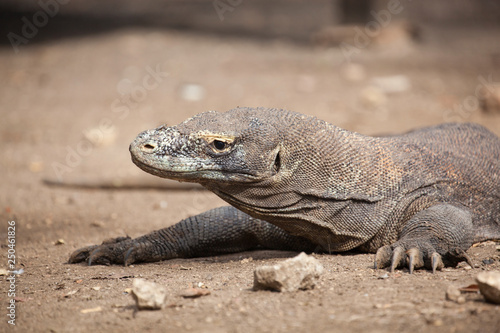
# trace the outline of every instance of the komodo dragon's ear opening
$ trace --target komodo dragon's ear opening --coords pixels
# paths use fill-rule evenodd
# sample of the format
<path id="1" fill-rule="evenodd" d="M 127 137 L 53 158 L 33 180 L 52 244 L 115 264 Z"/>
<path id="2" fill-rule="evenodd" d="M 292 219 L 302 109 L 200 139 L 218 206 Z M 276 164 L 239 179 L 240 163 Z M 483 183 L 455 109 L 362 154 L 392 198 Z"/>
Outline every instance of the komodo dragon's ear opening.
<path id="1" fill-rule="evenodd" d="M 279 172 L 281 165 L 280 151 L 278 151 L 276 155 L 273 167 L 274 172 L 277 173 Z"/>

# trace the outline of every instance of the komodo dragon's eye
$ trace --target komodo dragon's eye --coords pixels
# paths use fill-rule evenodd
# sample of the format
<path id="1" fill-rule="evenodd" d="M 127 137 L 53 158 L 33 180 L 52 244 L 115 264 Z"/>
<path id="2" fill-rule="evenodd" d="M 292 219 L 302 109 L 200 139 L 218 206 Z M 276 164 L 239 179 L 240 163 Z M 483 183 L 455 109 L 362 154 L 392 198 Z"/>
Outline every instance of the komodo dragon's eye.
<path id="1" fill-rule="evenodd" d="M 228 143 L 219 140 L 215 140 L 213 141 L 213 145 L 217 150 L 222 151 L 224 151 L 227 147 L 228 149 Z"/>
<path id="2" fill-rule="evenodd" d="M 230 138 L 226 138 L 225 137 L 221 138 L 207 138 L 207 141 L 212 151 L 217 154 L 221 154 L 229 152 L 231 150 L 233 142 L 234 139 Z"/>

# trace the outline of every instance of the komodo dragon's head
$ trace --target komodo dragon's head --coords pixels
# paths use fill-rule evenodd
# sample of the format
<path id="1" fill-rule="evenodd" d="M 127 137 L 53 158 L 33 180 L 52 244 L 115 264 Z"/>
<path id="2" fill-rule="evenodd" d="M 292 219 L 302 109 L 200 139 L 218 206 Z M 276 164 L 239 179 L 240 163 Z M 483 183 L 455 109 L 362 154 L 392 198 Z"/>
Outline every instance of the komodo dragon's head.
<path id="1" fill-rule="evenodd" d="M 280 155 L 281 139 L 272 110 L 245 108 L 238 108 L 225 112 L 219 112 L 211 111 L 202 113 L 185 121 L 179 125 L 170 127 L 164 126 L 143 132 L 131 143 L 130 148 L 133 162 L 144 171 L 161 177 L 204 184 L 225 183 L 241 183 L 258 182 L 274 177 L 279 173 L 281 164 Z"/>
<path id="2" fill-rule="evenodd" d="M 385 185 L 394 183 L 392 174 L 377 166 L 386 162 L 380 150 L 373 149 L 369 138 L 340 129 L 314 117 L 283 110 L 259 108 L 238 108 L 225 112 L 204 112 L 173 127 L 164 126 L 140 133 L 130 146 L 133 163 L 145 171 L 164 178 L 199 183 L 239 209 L 262 218 L 266 216 L 311 214 L 313 209 L 322 207 L 327 199 L 333 206 L 335 201 L 343 201 L 352 199 L 370 202 L 378 201 L 391 187 Z M 370 151 L 375 151 L 370 159 Z"/>

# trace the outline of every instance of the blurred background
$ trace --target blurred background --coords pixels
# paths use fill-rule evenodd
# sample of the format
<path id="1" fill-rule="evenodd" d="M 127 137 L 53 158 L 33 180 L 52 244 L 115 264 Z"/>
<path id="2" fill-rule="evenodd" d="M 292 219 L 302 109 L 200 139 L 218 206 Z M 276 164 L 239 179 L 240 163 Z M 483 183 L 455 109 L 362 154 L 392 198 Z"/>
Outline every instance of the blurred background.
<path id="1" fill-rule="evenodd" d="M 0 0 L 0 212 L 0 221 L 17 218 L 20 260 L 30 273 L 23 275 L 25 289 L 48 291 L 30 296 L 45 304 L 42 313 L 34 301 L 24 303 L 23 314 L 34 317 L 31 330 L 65 327 L 67 332 L 90 322 L 84 317 L 70 321 L 66 319 L 73 314 L 66 304 L 81 308 L 82 297 L 65 302 L 57 302 L 58 279 L 69 274 L 65 283 L 72 284 L 81 277 L 71 275 L 63 263 L 74 249 L 106 238 L 126 235 L 137 236 L 224 203 L 210 193 L 192 190 L 159 192 L 144 190 L 147 186 L 179 186 L 143 173 L 131 163 L 127 147 L 139 132 L 165 123 L 173 125 L 207 109 L 223 111 L 239 106 L 255 106 L 283 108 L 314 115 L 342 128 L 367 134 L 396 134 L 418 127 L 452 121 L 481 123 L 500 136 L 500 2 L 496 0 L 349 0 L 147 0 L 143 1 L 119 0 Z M 234 327 L 259 322 L 254 315 L 234 317 Z M 204 313 L 193 311 L 189 316 L 175 319 L 192 325 L 190 316 L 205 324 Z M 104 327 L 109 330 L 122 322 L 119 317 L 108 317 Z M 134 321 L 137 332 L 151 324 Z M 310 312 L 304 312 L 303 322 L 307 324 Z M 370 326 L 374 317 L 361 324 Z M 355 304 L 346 311 L 357 312 Z"/>

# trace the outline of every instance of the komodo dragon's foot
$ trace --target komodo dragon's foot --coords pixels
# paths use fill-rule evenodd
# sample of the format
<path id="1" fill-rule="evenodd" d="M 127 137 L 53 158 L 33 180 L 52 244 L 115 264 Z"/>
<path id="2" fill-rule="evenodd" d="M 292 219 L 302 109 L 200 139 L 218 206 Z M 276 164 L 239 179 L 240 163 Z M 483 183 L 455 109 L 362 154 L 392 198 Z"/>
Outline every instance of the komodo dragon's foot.
<path id="1" fill-rule="evenodd" d="M 401 232 L 399 240 L 392 244 L 379 248 L 375 257 L 375 268 L 391 267 L 391 272 L 408 264 L 410 275 L 415 269 L 422 268 L 432 269 L 433 273 L 445 266 L 454 266 L 463 260 L 473 267 L 472 263 L 465 251 L 472 245 L 473 231 L 471 216 L 467 210 L 448 204 L 438 204 L 418 213 L 406 223 Z"/>
<path id="2" fill-rule="evenodd" d="M 457 248 L 451 249 L 445 253 L 441 254 L 435 249 L 429 240 L 421 239 L 415 239 L 411 240 L 399 241 L 391 245 L 384 246 L 378 249 L 375 258 L 375 268 L 381 268 L 390 267 L 392 273 L 397 268 L 407 266 L 411 275 L 415 269 L 422 268 L 431 269 L 434 274 L 436 270 L 440 270 L 445 266 L 454 266 L 461 261 L 465 261 L 473 267 L 472 262 L 464 250 Z"/>
<path id="3" fill-rule="evenodd" d="M 134 241 L 129 237 L 119 237 L 117 238 L 107 239 L 100 245 L 94 245 L 81 248 L 73 252 L 69 258 L 68 262 L 72 264 L 87 261 L 88 265 L 101 265 L 122 264 L 127 265 L 132 264 L 135 260 L 134 256 L 130 254 L 134 248 Z"/>

